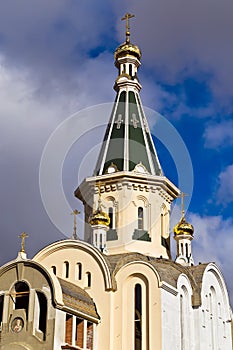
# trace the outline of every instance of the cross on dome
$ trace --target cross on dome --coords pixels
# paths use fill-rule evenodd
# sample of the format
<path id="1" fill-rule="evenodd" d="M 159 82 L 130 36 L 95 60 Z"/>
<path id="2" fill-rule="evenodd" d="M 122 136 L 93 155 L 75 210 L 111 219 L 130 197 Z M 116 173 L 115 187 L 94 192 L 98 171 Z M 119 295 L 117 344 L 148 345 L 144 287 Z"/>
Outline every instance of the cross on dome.
<path id="1" fill-rule="evenodd" d="M 133 18 L 134 16 L 135 18 L 135 15 L 128 13 L 126 13 L 124 17 L 120 20 L 125 20 L 126 22 L 126 43 L 129 43 L 130 41 L 130 32 L 129 19 Z"/>

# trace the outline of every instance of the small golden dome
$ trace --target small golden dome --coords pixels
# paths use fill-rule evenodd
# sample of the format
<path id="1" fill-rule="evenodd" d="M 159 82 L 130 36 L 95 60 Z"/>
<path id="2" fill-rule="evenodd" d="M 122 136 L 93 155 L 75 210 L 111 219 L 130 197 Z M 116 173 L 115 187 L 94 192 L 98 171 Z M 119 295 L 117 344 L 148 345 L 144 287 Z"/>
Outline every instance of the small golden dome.
<path id="1" fill-rule="evenodd" d="M 98 208 L 93 214 L 90 219 L 89 221 L 90 225 L 102 225 L 109 226 L 110 222 L 110 219 L 107 213 L 104 212 Z"/>
<path id="2" fill-rule="evenodd" d="M 134 45 L 130 43 L 125 42 L 119 46 L 115 51 L 114 57 L 116 61 L 119 58 L 126 56 L 124 55 L 129 55 L 134 56 L 140 60 L 141 56 L 141 52 L 138 46 Z"/>
<path id="3" fill-rule="evenodd" d="M 175 236 L 182 235 L 193 235 L 194 231 L 194 228 L 190 223 L 189 224 L 183 216 L 179 223 L 175 226 L 173 230 L 175 235 Z"/>

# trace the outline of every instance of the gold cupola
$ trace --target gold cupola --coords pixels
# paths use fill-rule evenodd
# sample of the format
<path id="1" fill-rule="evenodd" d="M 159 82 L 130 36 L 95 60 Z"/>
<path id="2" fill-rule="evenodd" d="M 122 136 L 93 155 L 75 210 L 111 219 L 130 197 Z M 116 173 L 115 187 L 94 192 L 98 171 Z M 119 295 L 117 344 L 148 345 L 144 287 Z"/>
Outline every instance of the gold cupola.
<path id="1" fill-rule="evenodd" d="M 90 218 L 89 222 L 91 226 L 99 225 L 103 225 L 108 227 L 110 223 L 110 219 L 108 215 L 108 214 L 101 210 L 101 206 L 98 206 L 97 210 L 94 212 Z"/>
<path id="2" fill-rule="evenodd" d="M 114 57 L 116 61 L 116 63 L 118 59 L 126 56 L 133 56 L 140 60 L 141 56 L 141 52 L 138 46 L 134 45 L 129 42 L 124 42 L 124 43 L 120 45 L 120 46 L 116 48 L 114 55 Z"/>
<path id="3" fill-rule="evenodd" d="M 182 217 L 178 224 L 176 225 L 175 226 L 173 230 L 175 235 L 175 236 L 182 235 L 192 235 L 193 237 L 194 229 L 193 225 L 192 225 L 186 221 L 185 217 Z"/>

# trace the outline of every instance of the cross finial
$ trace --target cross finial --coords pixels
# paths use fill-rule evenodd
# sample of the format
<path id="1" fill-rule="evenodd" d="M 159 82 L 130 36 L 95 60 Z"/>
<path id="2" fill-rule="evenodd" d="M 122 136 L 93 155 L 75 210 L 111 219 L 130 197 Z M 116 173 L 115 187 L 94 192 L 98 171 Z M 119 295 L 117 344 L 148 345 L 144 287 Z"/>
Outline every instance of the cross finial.
<path id="1" fill-rule="evenodd" d="M 184 197 L 189 195 L 187 194 L 183 193 L 185 192 L 180 192 L 182 193 L 177 197 L 181 198 L 181 204 L 182 214 L 181 219 L 183 219 L 185 215 L 184 202 Z"/>
<path id="2" fill-rule="evenodd" d="M 21 248 L 20 252 L 25 253 L 25 238 L 29 237 L 27 233 L 23 232 L 17 237 L 21 238 Z"/>
<path id="3" fill-rule="evenodd" d="M 133 18 L 134 17 L 136 16 L 129 13 L 126 13 L 124 17 L 120 20 L 126 20 L 126 43 L 129 43 L 130 41 L 130 32 L 129 19 Z"/>
<path id="4" fill-rule="evenodd" d="M 72 215 L 74 216 L 74 221 L 73 232 L 73 236 L 72 238 L 76 240 L 78 239 L 77 234 L 77 223 L 76 218 L 79 213 L 80 215 L 80 211 L 79 211 L 76 209 L 74 209 L 71 214 Z"/>

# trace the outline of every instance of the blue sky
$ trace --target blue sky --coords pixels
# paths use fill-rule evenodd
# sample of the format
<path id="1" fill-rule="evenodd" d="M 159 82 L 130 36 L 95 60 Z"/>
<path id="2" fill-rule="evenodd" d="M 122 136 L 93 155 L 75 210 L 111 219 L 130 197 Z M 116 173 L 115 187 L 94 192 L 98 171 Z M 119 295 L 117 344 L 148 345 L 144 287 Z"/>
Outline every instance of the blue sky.
<path id="1" fill-rule="evenodd" d="M 139 77 L 143 86 L 141 97 L 144 104 L 160 113 L 172 123 L 186 144 L 192 160 L 194 175 L 194 189 L 187 216 L 195 227 L 194 258 L 196 262 L 215 261 L 220 265 L 233 296 L 233 283 L 231 279 L 233 236 L 233 161 L 232 157 L 233 139 L 233 89 L 233 48 L 232 43 L 233 21 L 233 3 L 229 0 L 199 0 L 195 1 L 175 0 L 146 0 L 142 3 L 138 0 L 111 2 L 104 0 L 96 2 L 88 0 L 82 2 L 73 0 L 60 1 L 54 0 L 33 3 L 28 0 L 10 0 L 0 4 L 0 173 L 1 180 L 0 185 L 0 227 L 2 246 L 0 257 L 2 263 L 14 258 L 17 254 L 19 243 L 17 236 L 24 230 L 30 234 L 27 244 L 29 256 L 48 243 L 64 237 L 54 226 L 47 215 L 40 196 L 39 181 L 39 164 L 44 147 L 51 134 L 67 117 L 86 107 L 113 101 L 115 94 L 112 88 L 117 72 L 114 67 L 113 52 L 124 39 L 124 26 L 120 19 L 126 11 L 134 13 L 136 17 L 131 23 L 132 41 L 140 47 L 143 53 Z M 80 156 L 84 152 L 79 145 L 72 148 L 64 164 L 63 185 L 70 207 L 81 207 L 73 197 L 73 191 L 77 185 L 77 169 Z M 158 152 L 165 174 L 172 179 L 176 179 L 174 167 L 165 149 L 157 142 Z M 65 216 L 68 232 L 72 233 L 72 219 L 69 212 Z M 89 135 L 89 139 L 101 139 L 101 130 Z M 54 202 L 55 211 L 59 204 Z"/>

